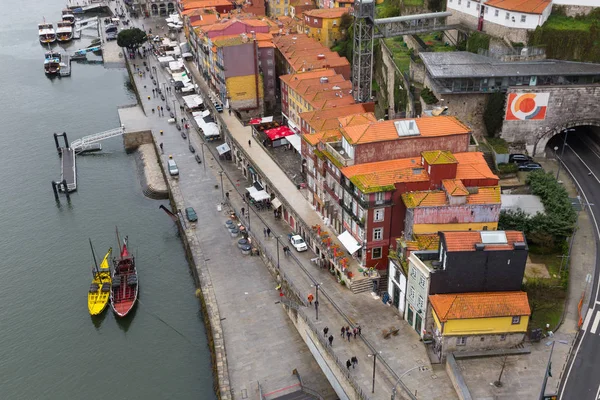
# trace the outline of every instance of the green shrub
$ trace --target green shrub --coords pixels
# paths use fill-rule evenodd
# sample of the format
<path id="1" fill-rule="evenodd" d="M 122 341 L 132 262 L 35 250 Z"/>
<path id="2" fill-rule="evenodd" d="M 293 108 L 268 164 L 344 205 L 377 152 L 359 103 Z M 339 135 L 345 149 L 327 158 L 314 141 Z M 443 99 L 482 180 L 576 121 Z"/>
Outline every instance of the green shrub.
<path id="1" fill-rule="evenodd" d="M 506 96 L 504 93 L 496 92 L 489 95 L 485 108 L 483 116 L 484 123 L 488 134 L 490 137 L 494 137 L 500 130 L 503 123 L 504 111 Z"/>
<path id="2" fill-rule="evenodd" d="M 438 100 L 437 98 L 429 88 L 426 87 L 421 90 L 421 98 L 423 98 L 424 102 L 429 105 L 431 104 L 435 104 L 439 101 Z"/>
<path id="3" fill-rule="evenodd" d="M 518 170 L 518 165 L 514 163 L 500 163 L 502 164 L 498 164 L 498 170 L 501 174 L 505 174 L 516 173 Z"/>
<path id="4" fill-rule="evenodd" d="M 466 45 L 466 50 L 473 53 L 477 54 L 479 49 L 489 50 L 490 36 L 480 32 L 474 32 L 469 35 Z"/>
<path id="5" fill-rule="evenodd" d="M 501 138 L 486 138 L 486 139 L 488 143 L 494 150 L 497 154 L 505 154 L 509 153 L 508 147 L 508 143 L 503 139 Z"/>

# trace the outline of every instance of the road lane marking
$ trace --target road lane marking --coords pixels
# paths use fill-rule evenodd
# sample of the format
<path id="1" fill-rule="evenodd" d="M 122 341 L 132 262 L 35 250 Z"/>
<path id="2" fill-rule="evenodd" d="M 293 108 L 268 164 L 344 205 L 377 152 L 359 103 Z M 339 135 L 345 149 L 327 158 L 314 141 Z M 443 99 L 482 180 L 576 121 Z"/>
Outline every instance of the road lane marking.
<path id="1" fill-rule="evenodd" d="M 590 332 L 593 334 L 595 334 L 597 330 L 598 326 L 598 325 L 600 322 L 600 311 L 597 311 L 595 315 L 594 321 L 591 328 Z"/>
<path id="2" fill-rule="evenodd" d="M 596 394 L 596 400 L 599 400 L 600 398 L 600 385 Z"/>
<path id="3" fill-rule="evenodd" d="M 573 355 L 561 388 L 560 390 L 559 399 L 563 398 L 564 391 L 566 387 L 572 370 L 574 365 L 574 362 L 578 354 L 582 344 L 585 338 L 587 331 L 583 331 L 582 336 Z M 588 199 L 580 184 L 571 171 L 563 161 L 561 163 L 574 181 L 582 194 L 586 203 L 589 204 Z M 600 230 L 594 212 L 590 209 L 589 211 L 594 223 L 596 230 L 596 241 L 600 236 Z M 596 293 L 596 300 L 598 300 L 598 291 L 600 288 L 600 279 L 598 279 Z M 569 145 L 568 149 L 572 150 Z"/>
<path id="4" fill-rule="evenodd" d="M 570 149 L 583 164 L 588 170 L 591 175 L 595 178 L 598 183 L 600 183 L 600 180 L 592 170 L 582 158 L 575 152 L 571 146 L 567 145 L 568 149 Z M 564 161 L 563 164 L 564 166 Z"/>
<path id="5" fill-rule="evenodd" d="M 585 331 L 586 331 L 590 321 L 593 314 L 593 309 L 591 308 L 589 308 L 586 314 L 586 316 L 584 322 L 582 326 L 582 330 Z"/>

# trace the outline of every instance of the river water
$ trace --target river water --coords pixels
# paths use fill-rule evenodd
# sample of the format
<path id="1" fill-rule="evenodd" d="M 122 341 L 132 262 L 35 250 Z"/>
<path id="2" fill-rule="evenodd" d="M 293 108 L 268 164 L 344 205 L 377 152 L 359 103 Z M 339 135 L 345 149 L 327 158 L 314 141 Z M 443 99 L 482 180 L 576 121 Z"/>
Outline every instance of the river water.
<path id="1" fill-rule="evenodd" d="M 158 207 L 161 203 L 144 197 L 139 183 L 134 156 L 125 154 L 120 137 L 104 141 L 102 153 L 78 157 L 78 191 L 73 194 L 70 206 L 62 196 L 58 206 L 52 195 L 51 181 L 59 178 L 61 169 L 51 133 L 66 131 L 70 140 L 118 126 L 117 106 L 136 102 L 124 70 L 106 69 L 101 65 L 72 64 L 72 77 L 48 79 L 43 72 L 43 49 L 37 38 L 37 24 L 45 20 L 55 23 L 59 19 L 65 0 L 29 1 L 5 0 L 0 18 L 0 55 L 2 62 L 0 108 L 1 133 L 0 158 L 3 183 L 0 196 L 0 399 L 214 399 L 210 357 L 198 300 L 194 296 L 194 285 L 176 228 L 172 222 Z M 116 250 L 115 225 L 122 235 L 129 235 L 131 250 L 136 254 L 140 283 L 140 303 L 131 318 L 117 321 L 110 309 L 100 319 L 92 319 L 87 312 L 87 290 L 90 284 L 92 259 L 87 238 L 93 241 L 98 257 L 102 257 L 111 245 Z M 69 44 L 69 52 L 85 46 L 91 39 L 87 38 Z"/>

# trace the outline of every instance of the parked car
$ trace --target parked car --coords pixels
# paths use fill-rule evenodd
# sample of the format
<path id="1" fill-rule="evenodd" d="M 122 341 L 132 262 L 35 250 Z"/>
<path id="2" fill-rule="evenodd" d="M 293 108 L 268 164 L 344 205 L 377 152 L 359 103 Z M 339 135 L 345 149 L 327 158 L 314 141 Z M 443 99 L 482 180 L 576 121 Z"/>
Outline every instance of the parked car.
<path id="1" fill-rule="evenodd" d="M 168 170 L 170 175 L 173 176 L 177 176 L 179 175 L 179 171 L 177 165 L 173 159 L 172 160 L 172 156 L 169 156 L 168 165 Z"/>
<path id="2" fill-rule="evenodd" d="M 185 210 L 186 215 L 187 219 L 191 222 L 197 222 L 198 218 L 194 208 L 190 207 L 187 207 Z"/>
<path id="3" fill-rule="evenodd" d="M 290 237 L 290 242 L 295 249 L 299 252 L 306 251 L 308 248 L 305 242 L 301 236 L 299 235 L 294 235 Z"/>
<path id="4" fill-rule="evenodd" d="M 196 160 L 198 164 L 201 164 L 202 163 L 202 159 L 200 155 L 198 154 L 195 155 L 195 160 Z"/>
<path id="5" fill-rule="evenodd" d="M 529 162 L 529 163 L 520 164 L 518 168 L 520 172 L 521 171 L 532 171 L 542 169 L 542 166 L 538 163 L 533 162 Z"/>
<path id="6" fill-rule="evenodd" d="M 532 158 L 524 154 L 510 154 L 509 157 L 509 163 L 517 163 L 519 164 L 524 163 L 528 163 L 533 161 Z"/>
<path id="7" fill-rule="evenodd" d="M 118 34 L 115 32 L 108 32 L 110 33 L 106 33 L 106 41 L 117 40 Z"/>

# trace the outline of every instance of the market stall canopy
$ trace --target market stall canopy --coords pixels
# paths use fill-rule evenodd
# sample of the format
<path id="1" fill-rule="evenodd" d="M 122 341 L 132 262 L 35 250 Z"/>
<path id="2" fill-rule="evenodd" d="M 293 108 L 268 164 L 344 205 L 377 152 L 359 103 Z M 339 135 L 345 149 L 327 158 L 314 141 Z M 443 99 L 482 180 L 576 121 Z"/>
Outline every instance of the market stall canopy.
<path id="1" fill-rule="evenodd" d="M 255 193 L 259 191 L 253 186 L 249 187 L 246 188 L 246 189 L 251 196 L 254 192 Z"/>
<path id="2" fill-rule="evenodd" d="M 288 136 L 286 136 L 286 140 L 295 148 L 298 153 L 301 153 L 301 139 L 299 135 L 295 134 Z"/>
<path id="3" fill-rule="evenodd" d="M 163 64 L 167 64 L 176 60 L 171 56 L 166 56 L 162 57 L 158 57 L 157 59 L 159 63 Z"/>
<path id="4" fill-rule="evenodd" d="M 169 62 L 169 68 L 171 71 L 175 71 L 182 70 L 184 67 L 183 61 L 179 60 L 175 60 L 177 61 L 173 61 Z"/>
<path id="5" fill-rule="evenodd" d="M 270 196 L 266 191 L 262 190 L 261 191 L 257 191 L 253 193 L 251 193 L 252 198 L 256 201 L 261 201 L 265 200 L 270 199 Z"/>
<path id="6" fill-rule="evenodd" d="M 264 133 L 268 136 L 270 140 L 274 141 L 291 135 L 294 135 L 294 133 L 290 128 L 283 126 L 267 130 Z"/>
<path id="7" fill-rule="evenodd" d="M 209 137 L 220 136 L 220 132 L 218 126 L 214 123 L 205 123 L 204 125 L 200 125 L 203 131 L 204 136 Z"/>
<path id="8" fill-rule="evenodd" d="M 185 84 L 185 85 L 181 90 L 181 91 L 186 93 L 190 92 L 194 92 L 197 88 L 197 85 L 187 83 L 189 84 Z"/>
<path id="9" fill-rule="evenodd" d="M 271 122 L 273 121 L 273 116 L 268 116 L 270 117 L 255 118 L 250 120 L 250 124 L 253 125 L 254 125 Z"/>
<path id="10" fill-rule="evenodd" d="M 184 72 L 179 72 L 173 73 L 171 74 L 174 81 L 176 82 L 180 81 L 184 83 L 184 85 L 190 82 L 192 82 L 191 81 L 187 73 L 188 72 L 182 71 Z"/>
<path id="11" fill-rule="evenodd" d="M 347 249 L 350 254 L 354 254 L 357 251 L 362 247 L 356 240 L 348 231 L 344 231 L 341 235 L 338 236 L 338 238 L 345 248 Z"/>
<path id="12" fill-rule="evenodd" d="M 273 204 L 274 209 L 278 209 L 282 204 L 280 200 L 276 197 L 274 197 L 271 201 L 272 206 Z"/>
<path id="13" fill-rule="evenodd" d="M 187 107 L 191 109 L 196 108 L 203 104 L 203 101 L 200 95 L 194 94 L 192 95 L 182 97 L 183 100 Z"/>
<path id="14" fill-rule="evenodd" d="M 226 143 L 225 143 L 221 145 L 216 147 L 217 150 L 219 155 L 222 155 L 230 151 L 230 148 L 228 144 Z"/>

